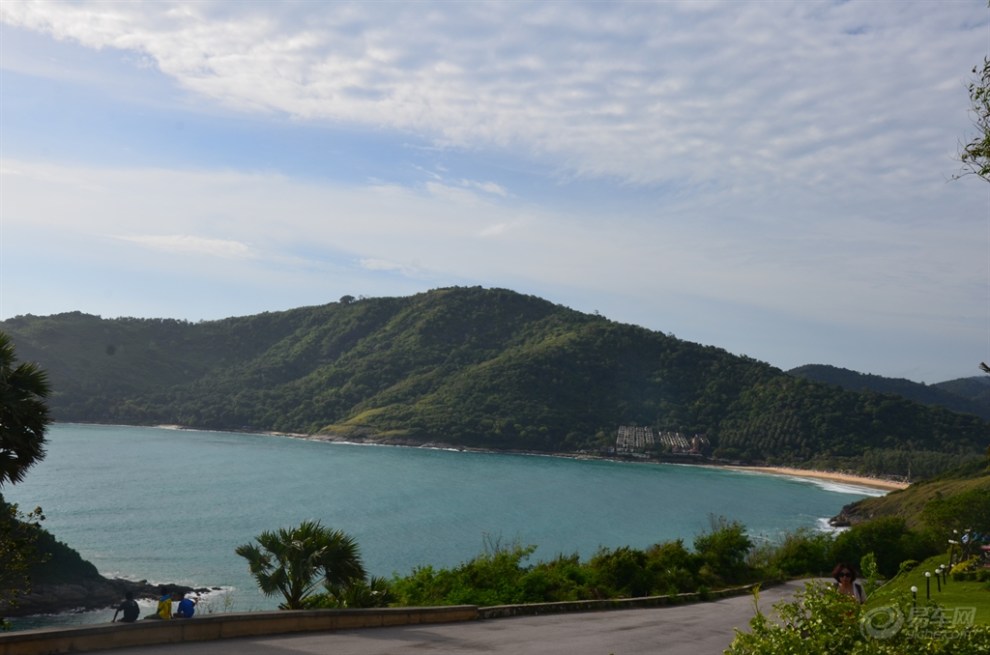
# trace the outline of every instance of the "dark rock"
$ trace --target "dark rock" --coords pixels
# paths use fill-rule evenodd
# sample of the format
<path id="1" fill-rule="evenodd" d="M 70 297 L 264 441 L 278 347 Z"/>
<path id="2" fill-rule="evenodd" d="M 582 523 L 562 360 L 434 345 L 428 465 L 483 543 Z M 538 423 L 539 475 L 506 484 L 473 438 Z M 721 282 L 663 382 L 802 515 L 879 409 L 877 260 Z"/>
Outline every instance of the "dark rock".
<path id="1" fill-rule="evenodd" d="M 15 605 L 3 609 L 3 614 L 8 617 L 84 611 L 118 606 L 129 590 L 136 599 L 146 598 L 159 599 L 161 585 L 149 584 L 146 580 L 138 581 L 118 579 L 97 578 L 83 582 L 76 582 L 69 584 L 45 584 L 35 585 L 30 593 L 18 597 Z M 208 589 L 169 584 L 168 589 L 172 591 L 206 593 Z"/>

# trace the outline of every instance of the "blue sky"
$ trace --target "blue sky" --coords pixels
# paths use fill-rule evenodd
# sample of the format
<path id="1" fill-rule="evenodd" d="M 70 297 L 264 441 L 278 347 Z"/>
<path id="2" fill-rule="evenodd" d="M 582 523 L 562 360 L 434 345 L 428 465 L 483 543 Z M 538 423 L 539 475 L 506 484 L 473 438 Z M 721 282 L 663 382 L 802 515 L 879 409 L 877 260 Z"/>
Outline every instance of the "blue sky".
<path id="1" fill-rule="evenodd" d="M 78 311 L 102 315 L 208 320 L 331 302 L 343 296 L 402 296 L 451 285 L 505 287 L 789 368 L 815 362 L 930 383 L 978 374 L 977 363 L 990 359 L 990 185 L 972 176 L 957 180 L 959 144 L 974 136 L 966 86 L 990 49 L 990 12 L 983 0 L 930 2 L 326 2 L 10 2 L 0 3 L 0 318 Z"/>

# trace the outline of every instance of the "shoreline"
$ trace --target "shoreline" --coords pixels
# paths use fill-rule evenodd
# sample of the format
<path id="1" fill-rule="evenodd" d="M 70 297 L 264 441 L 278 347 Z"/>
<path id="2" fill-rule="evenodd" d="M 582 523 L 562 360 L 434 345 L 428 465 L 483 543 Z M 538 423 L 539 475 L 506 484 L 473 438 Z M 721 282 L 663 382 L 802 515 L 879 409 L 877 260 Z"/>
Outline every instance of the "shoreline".
<path id="1" fill-rule="evenodd" d="M 657 463 L 675 463 L 690 466 L 699 466 L 825 481 L 887 491 L 895 491 L 905 489 L 910 486 L 909 482 L 839 472 L 779 466 L 724 464 L 703 461 L 695 462 L 665 462 L 661 460 L 651 460 Z M 565 453 L 534 451 L 502 451 L 483 448 L 459 446 L 442 442 L 436 442 L 421 444 L 400 439 L 396 440 L 386 440 L 346 437 L 329 433 L 315 433 L 311 434 L 270 431 L 262 431 L 255 434 L 357 445 L 378 445 L 420 448 L 433 448 L 451 451 L 535 455 L 579 459 L 598 459 L 610 461 L 630 461 L 624 458 L 583 453 Z M 158 425 L 157 427 L 171 429 L 188 429 L 183 426 L 167 425 Z"/>
<path id="2" fill-rule="evenodd" d="M 909 482 L 838 472 L 777 466 L 751 465 L 730 465 L 702 461 L 694 462 L 651 460 L 649 463 L 673 463 L 688 466 L 696 466 L 818 480 L 863 487 L 886 491 L 895 491 L 905 489 L 910 486 Z M 399 447 L 430 448 L 463 452 L 470 452 L 559 457 L 573 459 L 594 459 L 623 462 L 632 460 L 620 457 L 582 453 L 566 453 L 535 451 L 505 451 L 481 448 L 460 446 L 439 442 L 416 444 L 403 441 L 352 439 L 330 434 L 304 434 L 265 432 L 267 436 L 276 436 L 359 445 L 382 445 Z"/>
<path id="3" fill-rule="evenodd" d="M 910 483 L 837 472 L 795 468 L 789 467 L 730 465 L 718 467 L 731 470 L 755 472 L 776 475 L 813 479 L 866 487 L 888 491 L 902 490 L 908 487 Z"/>

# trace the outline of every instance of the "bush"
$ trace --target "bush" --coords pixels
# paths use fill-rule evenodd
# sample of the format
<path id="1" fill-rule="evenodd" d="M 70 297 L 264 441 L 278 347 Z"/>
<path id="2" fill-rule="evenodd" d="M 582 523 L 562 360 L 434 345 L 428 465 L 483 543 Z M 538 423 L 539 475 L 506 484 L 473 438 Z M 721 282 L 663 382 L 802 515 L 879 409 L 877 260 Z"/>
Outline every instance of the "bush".
<path id="1" fill-rule="evenodd" d="M 898 571 L 898 575 L 909 572 L 918 567 L 920 563 L 918 560 L 910 559 L 902 562 L 899 566 Z"/>
<path id="2" fill-rule="evenodd" d="M 925 540 L 908 528 L 903 518 L 897 517 L 881 517 L 854 526 L 836 537 L 831 558 L 837 562 L 859 562 L 861 558 L 871 552 L 876 555 L 879 574 L 890 579 L 898 572 L 901 562 L 911 559 L 922 560 L 935 554 Z"/>
<path id="3" fill-rule="evenodd" d="M 990 626 L 947 626 L 939 611 L 915 612 L 910 598 L 903 594 L 891 605 L 866 610 L 849 597 L 836 593 L 831 586 L 812 582 L 792 601 L 778 603 L 775 607 L 779 620 L 772 620 L 757 607 L 757 613 L 751 621 L 749 632 L 738 631 L 725 655 L 830 655 L 837 653 L 856 655 L 934 655 L 951 653 L 955 655 L 977 655 L 990 652 Z"/>
<path id="4" fill-rule="evenodd" d="M 710 519 L 710 531 L 699 535 L 694 542 L 695 550 L 704 563 L 704 571 L 716 582 L 732 583 L 741 581 L 746 578 L 749 572 L 746 563 L 746 557 L 754 545 L 746 534 L 744 526 L 736 521 L 729 521 L 723 517 L 712 517 Z"/>
<path id="5" fill-rule="evenodd" d="M 834 539 L 831 534 L 806 528 L 802 528 L 794 532 L 787 534 L 782 542 L 778 545 L 770 547 L 765 565 L 772 571 L 778 572 L 785 577 L 793 577 L 809 575 L 816 576 L 828 575 L 834 565 L 832 550 Z"/>
<path id="6" fill-rule="evenodd" d="M 452 569 L 435 570 L 429 566 L 415 569 L 410 576 L 394 579 L 391 584 L 392 592 L 400 605 L 434 605 L 471 604 L 486 606 L 524 602 L 522 579 L 531 571 L 521 563 L 535 551 L 535 546 L 522 547 L 518 543 L 508 548 L 496 543 L 489 551 Z"/>

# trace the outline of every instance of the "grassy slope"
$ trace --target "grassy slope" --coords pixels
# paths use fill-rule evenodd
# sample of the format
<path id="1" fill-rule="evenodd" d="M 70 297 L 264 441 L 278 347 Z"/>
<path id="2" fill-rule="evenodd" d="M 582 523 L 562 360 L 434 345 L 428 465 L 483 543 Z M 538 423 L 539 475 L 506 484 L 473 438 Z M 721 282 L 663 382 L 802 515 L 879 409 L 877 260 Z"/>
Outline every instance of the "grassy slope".
<path id="1" fill-rule="evenodd" d="M 935 480 L 916 483 L 906 489 L 895 491 L 881 497 L 866 499 L 854 504 L 852 514 L 854 521 L 889 516 L 900 516 L 905 518 L 910 528 L 922 528 L 921 513 L 927 503 L 938 496 L 946 497 L 980 488 L 990 495 L 990 475 L 981 478 L 962 480 Z"/>
<path id="2" fill-rule="evenodd" d="M 910 587 L 915 586 L 918 590 L 918 606 L 922 607 L 927 603 L 925 571 L 932 572 L 930 580 L 930 599 L 943 608 L 950 610 L 957 608 L 975 608 L 975 624 L 990 625 L 990 585 L 986 582 L 963 582 L 950 579 L 940 589 L 934 577 L 934 571 L 939 565 L 948 563 L 948 558 L 945 554 L 927 559 L 913 570 L 899 574 L 873 594 L 868 601 L 868 607 L 873 608 L 890 604 L 898 594 L 910 594 Z"/>

